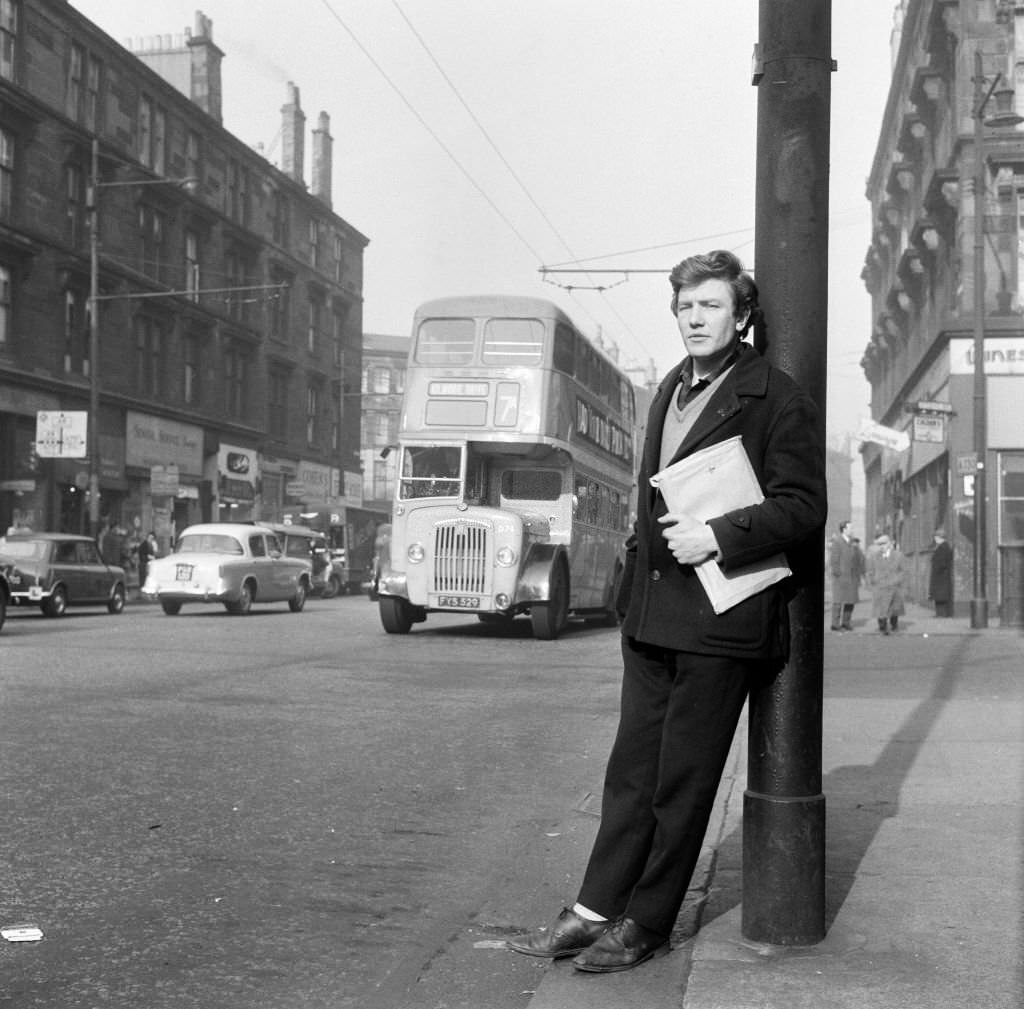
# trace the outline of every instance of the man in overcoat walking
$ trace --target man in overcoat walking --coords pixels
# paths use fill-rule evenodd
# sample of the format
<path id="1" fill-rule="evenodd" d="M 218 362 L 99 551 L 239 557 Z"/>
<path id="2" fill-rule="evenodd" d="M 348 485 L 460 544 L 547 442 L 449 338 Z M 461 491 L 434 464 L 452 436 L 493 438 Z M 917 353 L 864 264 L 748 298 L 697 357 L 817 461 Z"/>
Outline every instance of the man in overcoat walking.
<path id="1" fill-rule="evenodd" d="M 750 685 L 758 678 L 774 676 L 788 657 L 788 584 L 778 583 L 716 615 L 694 567 L 710 560 L 728 573 L 786 551 L 797 571 L 796 557 L 815 556 L 818 566 L 826 512 L 825 457 L 816 405 L 797 384 L 742 341 L 758 311 L 756 286 L 732 253 L 719 251 L 686 259 L 671 272 L 672 308 L 688 355 L 663 380 L 650 409 L 639 476 L 638 517 L 628 550 L 621 590 L 623 677 L 619 726 L 606 771 L 601 822 L 575 906 L 565 908 L 551 927 L 508 941 L 512 950 L 541 957 L 573 956 L 576 969 L 599 973 L 630 969 L 668 948 L 668 940 L 698 858 L 720 779 Z M 650 476 L 672 462 L 739 435 L 764 494 L 764 501 L 701 521 L 690 515 L 668 512 L 663 498 L 650 485 Z"/>
<path id="2" fill-rule="evenodd" d="M 844 520 L 839 523 L 838 530 L 830 545 L 830 567 L 832 598 L 831 631 L 851 631 L 853 608 L 859 600 L 858 588 L 862 576 L 860 551 L 850 535 L 850 521 Z"/>

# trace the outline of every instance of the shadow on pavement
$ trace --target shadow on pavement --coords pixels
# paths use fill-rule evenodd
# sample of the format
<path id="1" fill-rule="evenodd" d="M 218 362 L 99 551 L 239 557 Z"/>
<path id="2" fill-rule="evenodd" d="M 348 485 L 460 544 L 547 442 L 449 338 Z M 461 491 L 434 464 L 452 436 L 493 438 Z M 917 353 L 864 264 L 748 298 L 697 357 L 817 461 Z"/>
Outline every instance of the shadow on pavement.
<path id="1" fill-rule="evenodd" d="M 823 791 L 827 800 L 826 861 L 826 930 L 830 930 L 854 883 L 859 867 L 884 822 L 898 813 L 900 793 L 911 768 L 952 694 L 972 638 L 965 636 L 952 648 L 929 695 L 920 701 L 892 735 L 873 764 L 837 767 L 823 777 Z M 685 937 L 741 904 L 742 829 L 740 825 L 718 844 L 710 891 L 693 927 L 687 928 Z"/>

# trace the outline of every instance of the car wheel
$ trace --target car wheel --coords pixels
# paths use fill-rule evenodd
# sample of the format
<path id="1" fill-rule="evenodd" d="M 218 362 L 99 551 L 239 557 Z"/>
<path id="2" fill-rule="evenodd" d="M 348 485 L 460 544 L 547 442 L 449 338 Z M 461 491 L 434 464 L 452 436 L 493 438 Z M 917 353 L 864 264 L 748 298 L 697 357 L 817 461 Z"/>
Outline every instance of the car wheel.
<path id="1" fill-rule="evenodd" d="M 107 604 L 108 611 L 112 614 L 119 614 L 123 612 L 125 605 L 125 587 L 119 582 L 114 588 Z"/>
<path id="2" fill-rule="evenodd" d="M 305 580 L 300 580 L 296 588 L 296 593 L 288 600 L 289 609 L 293 612 L 300 612 L 304 607 L 307 596 L 307 588 Z"/>
<path id="3" fill-rule="evenodd" d="M 569 578 L 563 562 L 557 561 L 552 571 L 549 589 L 549 601 L 545 604 L 531 606 L 531 620 L 534 637 L 539 640 L 555 640 L 567 624 L 569 596 Z"/>
<path id="4" fill-rule="evenodd" d="M 49 617 L 57 617 L 61 616 L 65 613 L 67 606 L 67 595 L 66 590 L 62 585 L 58 585 L 53 591 L 50 597 L 41 604 L 43 613 Z"/>
<path id="5" fill-rule="evenodd" d="M 331 575 L 327 581 L 325 588 L 322 594 L 323 598 L 327 599 L 341 594 L 342 588 L 342 583 L 340 579 L 337 575 Z"/>
<path id="6" fill-rule="evenodd" d="M 409 602 L 401 597 L 387 596 L 381 596 L 378 600 L 380 618 L 385 631 L 389 634 L 407 634 L 412 626 L 413 620 L 412 608 Z"/>
<path id="7" fill-rule="evenodd" d="M 177 615 L 180 611 L 182 605 L 181 602 L 165 599 L 161 599 L 160 602 L 164 613 L 169 616 Z"/>
<path id="8" fill-rule="evenodd" d="M 251 610 L 253 599 L 252 582 L 246 581 L 241 588 L 238 600 L 234 602 L 225 604 L 229 612 L 235 615 L 248 615 Z"/>

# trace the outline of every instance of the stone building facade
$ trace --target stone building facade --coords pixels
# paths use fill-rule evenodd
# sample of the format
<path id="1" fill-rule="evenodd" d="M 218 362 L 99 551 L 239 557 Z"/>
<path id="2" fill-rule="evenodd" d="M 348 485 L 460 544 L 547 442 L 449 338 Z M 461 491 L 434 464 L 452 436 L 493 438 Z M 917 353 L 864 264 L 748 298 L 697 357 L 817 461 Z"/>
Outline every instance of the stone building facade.
<path id="1" fill-rule="evenodd" d="M 1024 526 L 1024 279 L 1020 253 L 1021 194 L 1024 183 L 1024 126 L 1020 125 L 1024 71 L 1024 4 L 998 0 L 906 0 L 897 6 L 893 40 L 893 77 L 866 193 L 871 202 L 873 233 L 862 276 L 873 301 L 873 330 L 861 363 L 872 389 L 872 415 L 879 428 L 909 436 L 908 449 L 867 441 L 862 447 L 867 489 L 867 531 L 891 533 L 912 562 L 911 596 L 925 601 L 934 529 L 944 529 L 954 549 L 955 611 L 966 614 L 973 598 L 985 600 L 1006 620 L 1019 608 Z M 975 481 L 984 480 L 986 523 L 980 538 L 975 523 Z M 977 395 L 974 346 L 976 333 L 984 341 L 984 373 Z M 986 421 L 981 468 L 977 468 L 975 411 Z M 976 145 L 976 112 L 981 112 L 981 143 Z M 975 568 L 975 543 L 985 564 Z"/>
<path id="2" fill-rule="evenodd" d="M 406 369 L 410 343 L 410 337 L 367 333 L 363 337 L 362 380 L 361 391 L 363 496 L 366 507 L 387 517 L 390 513 L 397 484 L 397 444 Z"/>
<path id="3" fill-rule="evenodd" d="M 0 0 L 0 534 L 11 525 L 87 532 L 95 513 L 88 500 L 91 478 L 98 473 L 100 515 L 132 534 L 154 528 L 165 543 L 181 526 L 197 520 L 271 517 L 294 502 L 360 505 L 359 410 L 354 408 L 361 370 L 363 252 L 368 240 L 331 209 L 331 122 L 322 112 L 312 133 L 312 184 L 304 182 L 305 124 L 298 88 L 289 84 L 281 112 L 283 144 L 280 168 L 228 132 L 221 122 L 220 52 L 209 20 L 199 14 L 193 31 L 148 41 L 131 53 L 61 0 Z M 40 417 L 88 415 L 94 396 L 99 400 L 99 458 L 53 457 L 37 450 Z"/>

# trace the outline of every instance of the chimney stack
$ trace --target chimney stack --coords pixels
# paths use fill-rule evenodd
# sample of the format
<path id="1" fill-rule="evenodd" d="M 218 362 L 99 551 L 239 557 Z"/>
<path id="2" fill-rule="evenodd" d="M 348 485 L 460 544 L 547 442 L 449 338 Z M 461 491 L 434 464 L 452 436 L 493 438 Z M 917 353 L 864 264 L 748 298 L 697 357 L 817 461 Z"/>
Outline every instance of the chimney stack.
<path id="1" fill-rule="evenodd" d="M 298 183 L 304 184 L 304 138 L 305 116 L 301 109 L 299 89 L 294 83 L 288 82 L 287 87 L 289 102 L 282 107 L 282 171 Z"/>
<path id="2" fill-rule="evenodd" d="M 317 128 L 312 132 L 312 194 L 328 207 L 332 208 L 332 153 L 333 139 L 330 134 L 330 119 L 327 113 L 322 111 L 319 115 Z"/>
<path id="3" fill-rule="evenodd" d="M 213 22 L 200 11 L 196 11 L 194 33 L 188 38 L 187 43 L 191 56 L 190 98 L 219 123 L 222 123 L 222 105 L 221 62 L 224 54 L 213 42 Z"/>

